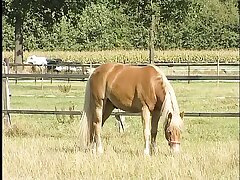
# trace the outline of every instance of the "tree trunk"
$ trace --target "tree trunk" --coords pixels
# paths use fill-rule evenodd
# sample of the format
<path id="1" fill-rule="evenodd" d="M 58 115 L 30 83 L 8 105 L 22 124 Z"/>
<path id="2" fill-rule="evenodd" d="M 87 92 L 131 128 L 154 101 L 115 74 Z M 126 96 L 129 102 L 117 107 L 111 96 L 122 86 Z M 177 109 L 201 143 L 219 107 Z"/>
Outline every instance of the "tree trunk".
<path id="1" fill-rule="evenodd" d="M 15 46 L 14 59 L 14 63 L 18 63 L 22 64 L 23 62 L 23 36 L 22 32 L 23 18 L 22 20 L 21 16 L 16 16 L 15 29 Z M 20 66 L 18 66 L 17 70 L 20 71 L 24 68 Z"/>
<path id="2" fill-rule="evenodd" d="M 149 45 L 149 58 L 150 64 L 154 64 L 154 29 L 155 21 L 155 17 L 156 16 L 152 15 L 152 20 L 150 30 Z"/>

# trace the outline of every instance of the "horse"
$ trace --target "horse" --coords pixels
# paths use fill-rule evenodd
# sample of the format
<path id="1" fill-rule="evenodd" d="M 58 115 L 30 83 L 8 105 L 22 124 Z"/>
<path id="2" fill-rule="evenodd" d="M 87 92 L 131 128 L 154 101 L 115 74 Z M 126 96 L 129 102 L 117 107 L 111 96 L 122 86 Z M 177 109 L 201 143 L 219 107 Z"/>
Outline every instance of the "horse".
<path id="1" fill-rule="evenodd" d="M 45 57 L 38 57 L 34 55 L 29 57 L 28 56 L 26 63 L 27 61 L 27 64 L 44 65 L 47 65 L 47 58 Z"/>
<path id="2" fill-rule="evenodd" d="M 79 131 L 80 135 L 80 146 L 85 149 L 91 148 L 94 152 L 100 154 L 104 152 L 101 140 L 101 129 L 107 119 L 115 108 L 128 112 L 137 113 L 141 113 L 141 117 L 143 126 L 144 144 L 144 155 L 150 155 L 150 152 L 156 152 L 156 138 L 158 130 L 158 125 L 160 117 L 163 118 L 163 126 L 165 134 L 165 137 L 172 152 L 180 152 L 180 141 L 183 124 L 183 120 L 184 112 L 180 112 L 174 90 L 170 83 L 162 71 L 158 67 L 153 65 L 139 66 L 130 65 L 118 63 L 107 63 L 99 66 L 91 73 L 86 84 L 84 106 L 82 116 L 80 122 L 80 127 Z"/>

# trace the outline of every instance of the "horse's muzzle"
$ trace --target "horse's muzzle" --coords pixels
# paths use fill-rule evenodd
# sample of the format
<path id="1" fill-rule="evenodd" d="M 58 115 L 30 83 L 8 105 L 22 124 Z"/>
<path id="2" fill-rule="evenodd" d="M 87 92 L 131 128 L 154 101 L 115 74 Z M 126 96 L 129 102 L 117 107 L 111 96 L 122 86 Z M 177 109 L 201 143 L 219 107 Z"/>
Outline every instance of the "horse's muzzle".
<path id="1" fill-rule="evenodd" d="M 170 147 L 170 148 L 172 151 L 172 152 L 176 153 L 180 152 L 180 142 L 174 141 L 169 141 L 169 143 L 168 143 Z"/>

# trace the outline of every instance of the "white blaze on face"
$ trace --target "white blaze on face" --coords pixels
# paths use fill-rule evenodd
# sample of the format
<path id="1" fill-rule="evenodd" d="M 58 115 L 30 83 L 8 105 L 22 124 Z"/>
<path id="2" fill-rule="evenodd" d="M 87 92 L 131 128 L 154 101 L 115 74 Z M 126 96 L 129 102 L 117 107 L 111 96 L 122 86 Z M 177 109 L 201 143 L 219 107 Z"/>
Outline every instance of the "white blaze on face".
<path id="1" fill-rule="evenodd" d="M 180 144 L 173 144 L 171 148 L 174 153 L 176 153 L 180 152 Z"/>

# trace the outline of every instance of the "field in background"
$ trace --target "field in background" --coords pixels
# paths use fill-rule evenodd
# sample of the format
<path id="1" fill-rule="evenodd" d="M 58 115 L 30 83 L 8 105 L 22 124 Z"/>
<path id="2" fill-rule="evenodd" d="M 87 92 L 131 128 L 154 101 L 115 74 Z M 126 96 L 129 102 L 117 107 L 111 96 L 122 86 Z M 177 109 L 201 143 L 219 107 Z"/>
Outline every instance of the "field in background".
<path id="1" fill-rule="evenodd" d="M 43 82 L 43 90 L 41 86 L 41 81 L 39 81 L 35 84 L 32 82 L 19 82 L 16 85 L 13 80 L 10 84 L 11 100 L 11 109 L 29 109 L 50 110 L 54 110 L 56 106 L 60 110 L 62 108 L 68 110 L 69 106 L 74 106 L 76 110 L 82 110 L 83 104 L 83 100 L 86 82 L 53 82 L 52 84 L 49 82 Z M 229 82 L 221 83 L 217 86 L 217 82 L 192 82 L 189 84 L 186 82 L 178 82 L 174 81 L 170 82 L 175 90 L 178 101 L 180 108 L 186 112 L 238 112 L 239 106 L 239 90 L 238 83 Z M 71 90 L 67 93 L 61 92 L 58 86 L 71 86 Z"/>
<path id="2" fill-rule="evenodd" d="M 59 58 L 65 61 L 74 61 L 84 63 L 96 63 L 115 62 L 138 63 L 143 63 L 149 62 L 149 50 L 112 50 L 110 51 L 91 51 L 93 52 L 85 51 L 78 52 L 60 51 L 40 51 L 24 52 L 24 61 L 28 57 L 32 55 L 40 56 L 44 56 L 48 58 Z M 162 62 L 199 62 L 203 63 L 212 62 L 217 62 L 217 59 L 224 63 L 239 63 L 239 52 L 237 48 L 232 50 L 203 50 L 199 51 L 193 50 L 169 50 L 165 51 L 157 50 L 155 52 L 155 61 Z M 7 52 L 3 52 L 3 57 L 9 58 L 11 62 L 13 62 L 14 54 L 13 52 Z"/>
<path id="3" fill-rule="evenodd" d="M 182 143 L 182 151 L 180 155 L 176 156 L 171 155 L 163 135 L 162 124 L 159 124 L 159 133 L 157 138 L 159 153 L 149 158 L 143 157 L 143 142 L 142 127 L 140 117 L 126 117 L 127 129 L 125 133 L 118 133 L 113 116 L 108 120 L 103 128 L 103 142 L 105 154 L 96 157 L 90 154 L 79 151 L 78 143 L 79 115 L 72 118 L 68 116 L 60 116 L 57 118 L 53 115 L 12 115 L 12 121 L 15 127 L 12 131 L 6 131 L 3 140 L 3 152 L 4 156 L 3 161 L 3 175 L 4 179 L 58 179 L 62 180 L 69 179 L 237 179 L 239 176 L 239 129 L 238 118 L 184 118 L 185 125 Z M 180 108 L 186 112 L 194 111 L 211 112 L 237 112 L 239 109 L 239 83 L 193 82 L 187 85 L 187 82 L 171 82 L 175 90 Z M 64 108 L 68 110 L 69 106 L 75 105 L 75 110 L 82 110 L 85 82 L 71 82 L 71 89 L 69 93 L 64 93 L 59 90 L 58 85 L 69 85 L 66 83 L 61 83 L 53 82 L 53 84 L 44 82 L 42 91 L 40 82 L 35 83 L 18 82 L 18 85 L 11 81 L 10 85 L 11 95 L 11 109 L 37 109 L 54 110 L 55 106 L 59 109 Z"/>

